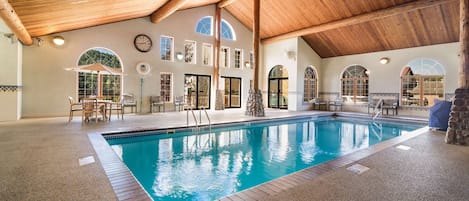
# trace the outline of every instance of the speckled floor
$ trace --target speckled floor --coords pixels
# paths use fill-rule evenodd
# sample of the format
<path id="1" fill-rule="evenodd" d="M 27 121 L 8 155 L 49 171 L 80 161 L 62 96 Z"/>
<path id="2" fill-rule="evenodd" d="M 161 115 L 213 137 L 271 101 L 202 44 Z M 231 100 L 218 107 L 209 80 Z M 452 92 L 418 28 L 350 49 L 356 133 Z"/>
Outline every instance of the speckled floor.
<path id="1" fill-rule="evenodd" d="M 142 115 L 128 114 L 124 120 L 119 120 L 114 116 L 111 122 L 103 122 L 82 125 L 80 117 L 76 117 L 68 124 L 68 117 L 23 119 L 19 121 L 0 122 L 0 200 L 116 200 L 116 197 L 86 134 L 93 132 L 101 132 L 172 127 L 186 125 L 186 112 L 170 112 Z M 359 161 L 372 169 L 360 175 L 353 175 L 342 168 L 325 174 L 309 182 L 272 197 L 266 197 L 265 200 L 469 200 L 469 170 L 469 148 L 444 144 L 442 133 L 430 132 L 403 143 L 413 148 L 407 152 L 391 148 Z M 235 109 L 222 111 L 209 111 L 212 123 L 248 120 L 257 118 L 244 116 L 243 111 Z M 290 112 L 283 110 L 266 110 L 266 118 L 311 114 L 311 112 Z M 78 166 L 78 159 L 87 156 L 94 156 L 96 163 L 83 166 Z M 208 122 L 203 118 L 203 124 Z M 195 125 L 191 119 L 190 124 Z"/>

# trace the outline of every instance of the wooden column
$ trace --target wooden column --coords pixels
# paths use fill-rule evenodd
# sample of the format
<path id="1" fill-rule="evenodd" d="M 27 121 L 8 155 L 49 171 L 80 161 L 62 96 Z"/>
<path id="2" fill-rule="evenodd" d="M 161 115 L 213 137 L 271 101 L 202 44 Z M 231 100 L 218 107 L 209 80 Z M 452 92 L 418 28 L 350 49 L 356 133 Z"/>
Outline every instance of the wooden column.
<path id="1" fill-rule="evenodd" d="M 214 26 L 215 30 L 214 39 L 214 66 L 213 77 L 215 88 L 216 95 L 215 98 L 215 110 L 223 110 L 224 108 L 223 95 L 223 91 L 220 91 L 219 86 L 219 80 L 220 74 L 219 76 L 220 53 L 220 49 L 221 27 L 221 7 L 217 6 L 215 6 Z"/>
<path id="2" fill-rule="evenodd" d="M 254 63 L 253 68 L 254 72 L 253 83 L 253 88 L 255 91 L 259 89 L 258 83 L 259 75 L 259 54 L 260 34 L 260 0 L 254 0 L 253 22 L 253 49 Z"/>
<path id="3" fill-rule="evenodd" d="M 12 7 L 8 2 L 7 0 L 0 0 L 0 16 L 13 33 L 14 33 L 23 44 L 28 45 L 32 45 L 33 43 L 32 39 L 16 13 Z"/>
<path id="4" fill-rule="evenodd" d="M 260 0 L 253 0 L 253 19 L 254 17 L 253 24 L 253 51 L 254 61 L 253 68 L 254 72 L 253 79 L 253 87 L 249 91 L 249 95 L 246 106 L 246 110 L 245 114 L 249 116 L 261 117 L 265 116 L 261 90 L 259 90 L 259 51 L 260 39 L 259 35 L 260 29 Z"/>
<path id="5" fill-rule="evenodd" d="M 468 146 L 469 144 L 469 78 L 469 10 L 469 0 L 460 0 L 460 58 L 459 77 L 458 82 L 459 88 L 455 90 L 455 95 L 452 101 L 451 111 L 448 123 L 448 127 L 445 138 L 445 142 L 451 144 L 465 145 Z"/>
<path id="6" fill-rule="evenodd" d="M 459 87 L 462 88 L 469 88 L 469 12 L 469 0 L 460 0 L 460 52 L 461 50 L 460 55 L 459 80 Z"/>

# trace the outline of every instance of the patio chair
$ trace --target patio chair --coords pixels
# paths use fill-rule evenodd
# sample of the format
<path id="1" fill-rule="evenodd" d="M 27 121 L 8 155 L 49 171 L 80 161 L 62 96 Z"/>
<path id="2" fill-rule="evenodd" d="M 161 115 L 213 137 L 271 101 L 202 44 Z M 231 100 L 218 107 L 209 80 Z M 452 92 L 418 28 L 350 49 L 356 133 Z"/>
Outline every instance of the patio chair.
<path id="1" fill-rule="evenodd" d="M 161 96 L 150 96 L 150 112 L 153 113 L 154 109 L 154 107 L 158 107 L 158 112 L 162 111 L 161 110 L 161 106 L 163 108 L 163 112 L 165 112 L 165 107 L 163 99 L 162 100 Z"/>
<path id="2" fill-rule="evenodd" d="M 334 101 L 330 101 L 329 103 L 329 107 L 334 107 L 334 111 L 342 111 L 342 108 L 343 104 L 342 100 L 338 99 Z M 332 110 L 331 108 L 330 110 Z"/>
<path id="3" fill-rule="evenodd" d="M 125 97 L 121 96 L 118 102 L 114 102 L 110 103 L 109 110 L 109 115 L 108 119 L 111 120 L 112 112 L 112 111 L 116 111 L 117 117 L 119 120 L 119 114 L 120 114 L 122 119 L 123 119 L 124 109 L 124 98 Z"/>
<path id="4" fill-rule="evenodd" d="M 98 121 L 98 113 L 102 113 L 101 114 L 104 120 L 104 116 L 105 109 L 103 106 L 99 106 L 98 104 L 98 100 L 95 98 L 83 98 L 81 102 L 82 102 L 82 123 L 85 122 L 89 122 L 91 117 L 94 115 L 96 124 Z"/>
<path id="5" fill-rule="evenodd" d="M 131 108 L 131 112 L 134 113 L 134 107 L 135 109 L 135 113 L 137 110 L 137 104 L 136 102 L 133 94 L 124 94 L 122 95 L 123 103 L 123 107 L 122 114 L 123 116 L 126 107 L 130 107 Z"/>
<path id="6" fill-rule="evenodd" d="M 72 120 L 73 116 L 73 112 L 77 112 L 82 111 L 82 104 L 78 102 L 75 102 L 73 98 L 70 95 L 68 98 L 69 100 L 70 106 L 69 119 L 69 123 Z"/>
<path id="7" fill-rule="evenodd" d="M 185 104 L 184 101 L 184 96 L 176 96 L 174 99 L 175 112 L 176 111 L 181 111 L 181 107 L 183 109 Z"/>

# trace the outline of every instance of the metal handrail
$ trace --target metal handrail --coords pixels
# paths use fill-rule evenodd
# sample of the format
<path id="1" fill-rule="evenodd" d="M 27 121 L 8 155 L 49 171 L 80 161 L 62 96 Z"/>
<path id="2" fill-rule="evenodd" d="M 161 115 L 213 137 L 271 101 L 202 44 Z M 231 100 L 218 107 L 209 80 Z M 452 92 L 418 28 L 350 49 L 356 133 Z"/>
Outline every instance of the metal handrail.
<path id="1" fill-rule="evenodd" d="M 372 119 L 373 121 L 380 116 L 381 116 L 382 112 L 383 101 L 384 102 L 382 98 L 381 98 L 376 105 L 373 112 L 374 115 Z M 377 109 L 380 108 L 381 110 Z"/>
<path id="2" fill-rule="evenodd" d="M 203 108 L 204 111 L 207 119 L 209 123 L 209 129 L 211 129 L 211 121 L 209 116 L 205 108 Z"/>
<path id="3" fill-rule="evenodd" d="M 188 128 L 189 126 L 189 110 L 190 110 L 194 119 L 195 125 L 196 123 L 196 128 L 198 128 L 198 124 L 197 119 L 193 110 L 192 111 L 192 107 L 188 107 L 188 110 L 186 110 L 186 123 Z"/>

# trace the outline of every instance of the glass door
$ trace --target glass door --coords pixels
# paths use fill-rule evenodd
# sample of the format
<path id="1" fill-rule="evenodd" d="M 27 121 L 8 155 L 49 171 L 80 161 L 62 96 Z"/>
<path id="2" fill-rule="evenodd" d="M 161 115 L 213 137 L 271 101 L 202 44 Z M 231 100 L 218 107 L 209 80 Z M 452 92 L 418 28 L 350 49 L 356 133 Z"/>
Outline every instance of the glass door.
<path id="1" fill-rule="evenodd" d="M 211 80 L 210 76 L 206 75 L 185 74 L 185 83 L 184 87 L 185 95 L 185 101 L 188 107 L 195 109 L 200 109 L 204 108 L 206 109 L 210 109 L 210 87 Z"/>
<path id="2" fill-rule="evenodd" d="M 273 79 L 269 79 L 269 92 L 268 103 L 270 108 L 273 108 L 288 109 L 288 79 L 286 78 L 275 78 Z"/>
<path id="3" fill-rule="evenodd" d="M 287 109 L 288 107 L 288 79 L 283 79 L 283 78 L 278 80 L 279 82 L 279 92 L 278 98 L 279 96 L 279 102 L 278 104 L 279 108 L 283 109 Z"/>
<path id="4" fill-rule="evenodd" d="M 241 106 L 241 78 L 231 77 L 221 77 L 224 78 L 224 81 L 225 88 L 224 93 L 224 102 L 225 108 L 240 108 Z"/>
<path id="5" fill-rule="evenodd" d="M 270 108 L 278 108 L 278 93 L 279 89 L 278 84 L 278 80 L 276 79 L 270 79 L 269 82 L 269 93 L 268 104 Z"/>

